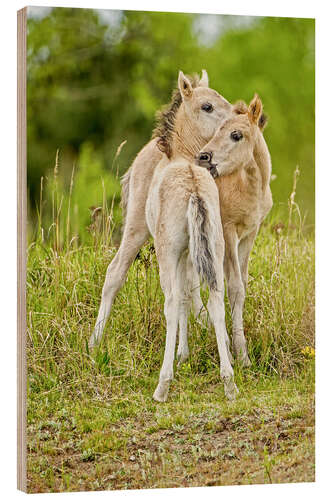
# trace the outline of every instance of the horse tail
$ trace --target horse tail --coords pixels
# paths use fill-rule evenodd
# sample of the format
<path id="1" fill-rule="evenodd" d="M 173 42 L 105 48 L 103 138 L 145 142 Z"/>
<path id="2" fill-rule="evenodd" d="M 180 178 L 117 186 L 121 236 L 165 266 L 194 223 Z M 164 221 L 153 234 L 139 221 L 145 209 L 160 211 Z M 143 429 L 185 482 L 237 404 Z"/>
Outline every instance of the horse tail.
<path id="1" fill-rule="evenodd" d="M 215 219 L 214 212 L 207 202 L 197 193 L 192 193 L 190 196 L 187 214 L 189 233 L 189 251 L 193 264 L 201 278 L 208 283 L 209 289 L 213 290 L 217 290 L 217 282 L 216 267 L 217 263 L 216 248 L 218 229 Z"/>

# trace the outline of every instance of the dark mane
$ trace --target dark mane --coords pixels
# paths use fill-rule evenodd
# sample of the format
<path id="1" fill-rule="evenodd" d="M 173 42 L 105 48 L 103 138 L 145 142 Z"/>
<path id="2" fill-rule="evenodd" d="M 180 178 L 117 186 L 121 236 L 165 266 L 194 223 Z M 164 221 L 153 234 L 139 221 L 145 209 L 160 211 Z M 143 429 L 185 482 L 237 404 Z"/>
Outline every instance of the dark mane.
<path id="1" fill-rule="evenodd" d="M 236 102 L 233 106 L 233 111 L 237 114 L 246 114 L 248 109 L 248 108 L 247 104 L 243 101 L 241 100 Z M 268 120 L 268 116 L 264 113 L 262 113 L 259 119 L 258 125 L 261 130 L 262 130 L 266 127 Z"/>
<path id="2" fill-rule="evenodd" d="M 158 138 L 158 143 L 157 141 L 158 148 L 170 158 L 171 156 L 171 140 L 172 132 L 174 129 L 175 119 L 179 108 L 182 102 L 181 94 L 178 88 L 173 91 L 170 103 L 162 107 L 156 114 L 156 126 L 152 134 L 152 138 Z M 190 81 L 193 88 L 199 87 L 200 76 L 196 75 L 186 77 L 190 80 Z"/>

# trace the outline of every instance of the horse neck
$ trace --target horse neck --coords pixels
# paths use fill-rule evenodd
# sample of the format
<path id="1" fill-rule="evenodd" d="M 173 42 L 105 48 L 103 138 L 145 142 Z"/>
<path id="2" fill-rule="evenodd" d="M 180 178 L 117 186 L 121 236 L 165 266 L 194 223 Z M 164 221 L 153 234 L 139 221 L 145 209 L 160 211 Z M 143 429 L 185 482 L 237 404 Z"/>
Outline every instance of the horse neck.
<path id="1" fill-rule="evenodd" d="M 270 181 L 271 171 L 271 160 L 269 151 L 267 145 L 263 136 L 262 132 L 258 131 L 257 138 L 255 143 L 254 152 L 253 150 L 254 159 L 259 169 L 261 175 L 262 181 L 262 187 L 263 191 L 265 190 Z"/>
<path id="2" fill-rule="evenodd" d="M 194 120 L 191 121 L 186 115 L 182 107 L 178 113 L 174 129 L 172 133 L 171 149 L 172 151 L 172 158 L 181 157 L 185 158 L 191 161 L 196 157 L 202 148 L 206 145 L 207 141 L 202 137 Z"/>

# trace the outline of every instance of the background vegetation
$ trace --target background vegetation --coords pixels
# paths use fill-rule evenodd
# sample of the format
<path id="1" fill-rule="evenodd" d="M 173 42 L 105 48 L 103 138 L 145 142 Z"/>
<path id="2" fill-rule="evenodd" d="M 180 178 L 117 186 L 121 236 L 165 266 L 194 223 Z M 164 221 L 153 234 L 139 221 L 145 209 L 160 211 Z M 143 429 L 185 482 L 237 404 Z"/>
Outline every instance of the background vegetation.
<path id="1" fill-rule="evenodd" d="M 28 179 L 30 199 L 30 231 L 36 235 L 36 209 L 40 203 L 40 182 L 43 175 L 44 190 L 50 191 L 56 152 L 60 150 L 61 167 L 58 180 L 63 202 L 66 206 L 73 168 L 77 177 L 72 198 L 76 208 L 71 231 L 86 241 L 90 218 L 89 207 L 102 205 L 102 177 L 107 201 L 114 200 L 115 223 L 121 222 L 118 207 L 120 192 L 116 172 L 122 174 L 129 166 L 137 153 L 150 138 L 156 110 L 168 101 L 175 85 L 179 69 L 191 74 L 207 68 L 211 86 L 232 102 L 242 98 L 249 102 L 255 91 L 260 94 L 270 121 L 265 134 L 271 153 L 274 173 L 277 177 L 272 186 L 275 206 L 285 202 L 291 190 L 293 172 L 297 164 L 301 172 L 296 199 L 311 226 L 314 221 L 314 21 L 309 19 L 264 18 L 123 11 L 98 11 L 83 9 L 55 8 L 51 9 L 29 8 L 28 35 Z M 45 225 L 52 222 L 52 207 L 46 200 L 43 204 Z M 115 165 L 114 159 L 117 148 L 126 141 Z"/>
<path id="2" fill-rule="evenodd" d="M 28 436 L 28 491 L 35 492 L 314 481 L 314 232 L 314 26 L 312 20 L 248 18 L 63 9 L 29 8 L 28 61 L 28 180 L 30 200 L 27 286 Z M 167 404 L 156 404 L 152 399 L 162 361 L 165 333 L 163 302 L 154 250 L 148 241 L 131 267 L 127 281 L 117 297 L 101 346 L 91 353 L 86 345 L 95 321 L 107 265 L 114 256 L 120 235 L 120 177 L 141 147 L 150 139 L 156 109 L 169 99 L 179 68 L 189 73 L 207 68 L 212 86 L 232 102 L 242 97 L 248 101 L 256 90 L 261 95 L 271 122 L 265 133 L 271 151 L 276 179 L 271 183 L 276 206 L 261 228 L 251 255 L 249 283 L 244 314 L 245 329 L 252 366 L 245 370 L 235 364 L 235 376 L 240 392 L 234 404 L 225 400 L 219 374 L 219 360 L 214 332 L 209 325 L 190 319 L 190 360 L 176 371 Z M 227 327 L 230 332 L 230 312 L 227 308 Z M 202 289 L 204 303 L 208 294 Z"/>

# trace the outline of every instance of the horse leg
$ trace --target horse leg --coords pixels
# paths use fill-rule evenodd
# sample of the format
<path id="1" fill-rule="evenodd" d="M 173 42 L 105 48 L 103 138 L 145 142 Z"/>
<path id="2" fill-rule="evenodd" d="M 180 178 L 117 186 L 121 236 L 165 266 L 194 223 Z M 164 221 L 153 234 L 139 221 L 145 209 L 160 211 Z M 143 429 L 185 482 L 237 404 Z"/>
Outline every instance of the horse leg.
<path id="1" fill-rule="evenodd" d="M 232 315 L 233 349 L 237 358 L 244 366 L 250 366 L 250 361 L 248 357 L 246 343 L 243 326 L 243 310 L 245 298 L 245 290 L 242 278 L 238 255 L 238 238 L 234 227 L 228 227 L 228 229 L 224 231 L 225 245 L 226 252 L 224 262 L 224 267 L 227 284 L 227 291 Z"/>
<path id="2" fill-rule="evenodd" d="M 177 277 L 179 292 L 179 300 L 180 304 L 179 315 L 179 342 L 177 352 L 178 366 L 187 360 L 189 356 L 189 352 L 187 334 L 187 327 L 188 315 L 191 303 L 191 291 L 192 283 L 188 278 L 192 275 L 188 274 L 190 257 L 187 252 L 184 252 L 179 262 L 177 270 Z"/>
<path id="3" fill-rule="evenodd" d="M 99 343 L 115 297 L 125 280 L 129 268 L 134 259 L 141 247 L 149 237 L 149 231 L 146 222 L 145 208 L 151 181 L 153 177 L 155 167 L 163 156 L 157 147 L 157 139 L 151 141 L 140 151 L 123 180 L 122 203 L 127 212 L 126 217 L 122 240 L 116 255 L 108 267 L 102 293 L 102 298 L 94 331 L 88 344 L 91 348 Z"/>
<path id="4" fill-rule="evenodd" d="M 192 279 L 191 290 L 192 288 L 192 301 L 193 311 L 196 318 L 200 318 L 201 314 L 204 314 L 205 310 L 201 297 L 200 292 L 200 281 L 199 277 L 193 267 L 193 272 L 195 275 Z"/>
<path id="5" fill-rule="evenodd" d="M 221 267 L 217 265 L 217 290 L 210 290 L 210 294 L 207 306 L 209 314 L 215 330 L 220 360 L 220 374 L 224 384 L 224 388 L 226 397 L 231 400 L 235 399 L 238 390 L 234 380 L 234 376 L 233 369 L 231 365 L 231 357 L 229 349 L 229 339 L 225 323 L 224 291 L 223 273 Z"/>
<path id="6" fill-rule="evenodd" d="M 206 309 L 202 301 L 200 293 L 200 278 L 192 264 L 190 257 L 188 260 L 188 272 L 187 270 L 188 277 L 188 281 L 190 285 L 190 288 L 192 296 L 192 305 L 194 314 L 199 323 L 206 326 L 209 321 L 209 317 Z"/>
<path id="7" fill-rule="evenodd" d="M 178 270 L 177 267 L 179 256 L 175 255 L 170 248 L 160 252 L 157 245 L 156 252 L 159 261 L 161 286 L 165 296 L 164 310 L 167 326 L 164 358 L 159 377 L 159 381 L 152 398 L 160 402 L 166 402 L 170 384 L 173 378 L 173 366 L 175 351 L 177 332 L 179 320 L 179 289 L 177 275 Z"/>
<path id="8" fill-rule="evenodd" d="M 257 229 L 251 233 L 239 242 L 238 249 L 238 256 L 240 267 L 241 274 L 245 292 L 246 292 L 248 281 L 248 265 L 250 253 L 252 249 L 257 233 Z"/>
<path id="9" fill-rule="evenodd" d="M 102 292 L 102 296 L 94 331 L 89 340 L 89 347 L 91 348 L 99 344 L 102 336 L 105 325 L 109 316 L 114 299 L 117 293 L 124 283 L 129 268 L 141 247 L 149 237 L 149 232 L 146 224 L 144 211 L 140 210 L 141 206 L 128 211 L 121 243 L 119 248 L 114 258 L 108 267 Z"/>

